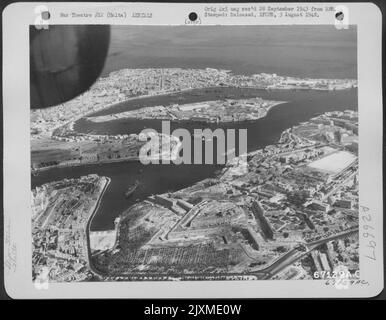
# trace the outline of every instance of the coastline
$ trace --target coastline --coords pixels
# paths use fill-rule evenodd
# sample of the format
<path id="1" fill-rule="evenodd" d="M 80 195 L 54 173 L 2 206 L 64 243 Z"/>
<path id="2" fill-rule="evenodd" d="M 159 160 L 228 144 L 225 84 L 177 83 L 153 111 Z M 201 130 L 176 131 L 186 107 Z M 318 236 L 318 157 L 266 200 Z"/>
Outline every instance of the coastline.
<path id="1" fill-rule="evenodd" d="M 105 123 L 122 120 L 132 120 L 143 121 L 150 120 L 167 121 L 179 123 L 201 123 L 214 124 L 212 123 L 220 124 L 239 123 L 248 122 L 252 122 L 265 117 L 270 109 L 278 105 L 287 103 L 290 101 L 282 101 L 262 100 L 266 103 L 270 103 L 270 105 L 266 107 L 257 107 L 258 111 L 261 108 L 265 110 L 259 115 L 254 117 L 240 120 L 232 119 L 218 119 L 215 121 L 210 118 L 212 116 L 205 114 L 200 114 L 187 116 L 186 118 L 179 118 L 175 119 L 166 117 L 160 117 L 149 115 L 137 116 L 132 114 L 133 112 L 142 108 L 113 114 L 86 118 L 86 120 L 95 123 Z M 204 101 L 207 103 L 221 102 L 225 101 L 220 99 L 213 101 L 214 100 Z M 242 98 L 240 99 L 225 99 L 236 101 L 251 100 L 249 99 Z M 197 103 L 180 104 L 178 107 L 182 107 L 188 105 L 199 104 Z M 203 117 L 203 119 L 197 120 L 193 119 L 196 117 Z M 157 106 L 153 107 L 147 107 L 150 108 L 157 108 Z M 250 108 L 252 109 L 248 111 L 253 111 L 254 108 Z M 151 110 L 147 111 L 151 113 Z M 166 110 L 169 112 L 171 110 Z"/>
<path id="2" fill-rule="evenodd" d="M 58 168 L 75 167 L 91 165 L 95 165 L 111 163 L 128 162 L 132 162 L 139 161 L 139 156 L 134 156 L 132 157 L 121 158 L 111 159 L 107 159 L 96 161 L 90 160 L 88 161 L 68 163 L 61 163 L 45 167 L 31 169 L 31 173 L 34 174 L 52 169 Z M 285 104 L 290 101 L 278 101 L 267 107 L 265 111 L 261 116 L 254 119 L 250 119 L 238 121 L 225 121 L 217 122 L 218 125 L 226 125 L 232 123 L 244 124 L 249 124 L 266 117 L 271 110 L 276 107 Z M 184 124 L 185 123 L 192 124 L 199 123 L 212 124 L 216 122 L 208 121 L 200 121 L 188 119 L 188 120 L 182 119 L 184 120 L 172 120 L 171 122 Z M 180 145 L 179 143 L 170 153 L 171 159 L 175 158 Z M 150 119 L 150 120 L 167 121 L 171 120 L 154 119 Z M 125 117 L 121 119 L 113 119 L 110 121 L 126 119 Z M 40 150 L 38 149 L 31 149 L 31 152 Z M 140 121 L 149 119 L 137 119 L 133 119 Z M 49 139 L 55 140 L 50 137 Z M 162 156 L 160 160 L 163 160 Z"/>
<path id="3" fill-rule="evenodd" d="M 104 111 L 116 106 L 133 100 L 149 98 L 154 97 L 158 97 L 173 94 L 177 94 L 189 91 L 200 89 L 209 89 L 224 88 L 221 86 L 212 86 L 210 87 L 205 87 L 189 88 L 172 91 L 167 92 L 163 92 L 152 94 L 134 96 L 110 103 L 98 110 L 93 110 L 89 111 L 89 110 L 80 115 L 79 114 L 71 118 L 66 122 L 62 124 L 55 126 L 48 131 L 41 135 L 43 137 L 52 139 L 53 132 L 61 127 L 68 125 L 72 122 L 78 121 L 80 119 L 99 112 Z M 39 138 L 32 138 L 37 140 L 41 138 L 39 135 L 35 135 Z"/>
<path id="4" fill-rule="evenodd" d="M 70 164 L 60 164 L 52 166 L 33 169 L 31 171 L 32 174 L 38 174 L 41 172 L 48 171 L 52 169 L 64 168 L 75 167 L 88 166 L 95 165 L 99 165 L 111 163 L 130 162 L 136 162 L 140 159 L 137 157 L 132 157 L 134 158 L 129 158 L 121 159 L 123 158 L 117 159 L 112 159 L 104 160 L 96 162 L 76 163 Z"/>
<path id="5" fill-rule="evenodd" d="M 92 214 L 89 217 L 86 226 L 85 230 L 86 234 L 87 255 L 87 263 L 89 267 L 90 271 L 99 276 L 101 275 L 95 270 L 95 269 L 92 263 L 91 262 L 91 257 L 90 236 L 90 228 L 93 220 L 99 208 L 102 199 L 104 194 L 108 187 L 111 181 L 110 177 L 105 177 L 106 181 L 105 186 L 104 184 L 103 189 L 98 198 L 97 202 L 94 207 Z"/>
<path id="6" fill-rule="evenodd" d="M 36 168 L 31 169 L 31 175 L 37 175 L 41 172 L 47 171 L 52 169 L 59 168 L 77 167 L 93 165 L 99 165 L 111 163 L 134 162 L 140 161 L 139 156 L 130 156 L 132 157 L 106 159 L 94 161 L 93 160 L 85 161 L 84 160 L 77 162 L 65 163 L 61 163 L 49 166 Z M 171 160 L 176 159 L 178 153 L 182 144 L 180 141 L 177 141 L 177 137 L 175 137 L 176 144 L 170 152 L 165 155 L 161 154 L 157 157 L 160 161 L 165 160 Z M 161 137 L 162 140 L 162 134 Z M 170 136 L 173 137 L 175 136 Z"/>
<path id="7" fill-rule="evenodd" d="M 112 179 L 107 178 L 107 181 L 104 187 L 102 192 L 99 196 L 97 203 L 95 205 L 94 209 L 87 222 L 86 226 L 87 248 L 87 252 L 88 264 L 92 273 L 97 277 L 101 277 L 100 280 L 105 281 L 110 279 L 114 279 L 114 276 L 110 277 L 96 270 L 94 265 L 92 263 L 92 258 L 90 244 L 90 227 L 95 217 L 106 190 Z M 143 274 L 139 273 L 132 276 L 130 275 L 121 275 L 117 277 L 127 278 L 124 280 L 135 280 L 136 276 L 137 278 L 146 277 L 148 278 L 155 277 L 151 280 L 160 280 L 159 277 L 163 277 L 166 275 L 148 274 Z M 264 274 L 264 269 L 260 270 L 255 270 L 254 276 L 260 277 L 264 278 L 268 274 Z M 216 174 L 216 178 L 220 179 L 226 172 L 236 166 L 238 164 L 234 164 L 217 175 Z M 201 277 L 201 274 L 184 274 L 184 280 L 190 277 L 193 279 L 196 277 Z M 226 277 L 240 276 L 244 276 L 238 273 L 233 274 L 229 273 Z M 219 276 L 211 275 L 213 280 L 219 280 L 218 277 L 222 277 L 225 275 L 217 275 Z M 183 191 L 192 187 L 194 187 L 194 183 L 193 185 L 186 187 L 177 191 Z M 252 151 L 247 154 L 249 155 L 257 151 Z M 268 268 L 271 266 L 267 266 L 267 270 L 271 270 Z M 297 253 L 297 249 L 293 252 Z M 181 276 L 176 274 L 175 276 Z M 282 134 L 285 132 L 283 130 Z M 275 265 L 275 262 L 272 263 Z"/>
<path id="8" fill-rule="evenodd" d="M 110 108 L 118 104 L 124 103 L 132 100 L 180 93 L 197 89 L 205 89 L 231 87 L 236 88 L 250 88 L 270 91 L 273 90 L 306 90 L 327 91 L 344 90 L 357 87 L 357 79 L 325 79 L 301 78 L 262 73 L 249 76 L 239 76 L 228 71 L 209 68 L 203 69 L 189 69 L 177 68 L 176 70 L 183 73 L 186 72 L 191 76 L 197 73 L 196 77 L 200 78 L 201 75 L 207 73 L 209 77 L 213 76 L 213 72 L 216 74 L 222 74 L 227 77 L 223 82 L 217 82 L 212 79 L 204 84 L 198 83 L 192 87 L 164 89 L 155 88 L 148 90 L 147 94 L 137 95 L 139 96 L 122 97 L 121 87 L 117 88 L 118 92 L 114 89 L 114 94 L 121 97 L 112 102 L 105 104 L 99 101 L 89 101 L 84 105 L 99 105 L 100 109 L 85 110 L 74 116 L 70 115 L 64 122 L 53 126 L 35 135 L 38 137 L 50 137 L 55 130 L 81 118 Z M 142 71 L 142 69 L 129 69 L 125 68 L 120 70 L 112 72 L 106 77 L 99 78 L 92 88 L 80 97 L 88 99 L 87 95 L 91 95 L 91 100 L 96 97 L 97 98 L 103 97 L 107 94 L 100 95 L 100 90 L 103 83 L 116 76 L 123 76 L 128 72 Z M 39 130 L 39 126 L 36 118 L 31 124 L 36 125 L 35 130 Z M 65 104 L 52 107 L 61 109 Z M 71 100 L 64 103 L 76 103 L 76 100 Z M 144 69 L 151 72 L 158 69 Z M 70 110 L 74 106 L 68 106 Z M 149 94 L 149 90 L 154 92 Z"/>
<path id="9" fill-rule="evenodd" d="M 253 276 L 259 279 L 270 279 L 281 272 L 284 269 L 293 263 L 300 260 L 306 255 L 317 248 L 320 244 L 344 237 L 358 234 L 358 226 L 353 226 L 343 230 L 324 230 L 320 238 L 315 238 L 303 239 L 302 245 L 292 245 L 289 251 L 279 255 L 268 264 L 247 273 L 237 272 L 221 272 L 213 274 L 197 273 L 163 273 L 147 272 L 149 273 L 136 272 L 131 274 L 123 272 L 124 273 L 112 275 L 100 273 L 104 281 L 115 280 L 125 280 L 129 281 L 142 280 L 147 280 L 151 281 L 158 280 L 167 280 L 171 277 L 182 278 L 179 280 L 200 280 L 201 277 L 206 280 L 217 280 L 226 279 L 230 277 L 244 277 Z M 237 160 L 231 166 L 227 167 L 215 177 L 219 180 L 227 176 L 227 172 L 238 166 Z M 178 190 L 178 193 L 185 192 L 186 194 L 191 193 L 190 189 L 195 187 L 195 183 L 191 186 Z M 295 153 L 302 149 L 295 149 L 290 150 Z M 120 215 L 122 222 L 123 220 L 122 215 Z M 294 242 L 299 243 L 295 238 Z M 318 158 L 311 160 L 314 162 Z M 256 258 L 250 256 L 246 253 L 252 259 Z M 310 149 L 309 145 L 305 148 Z M 129 207 L 126 211 L 131 210 Z M 343 171 L 347 169 L 345 167 Z"/>

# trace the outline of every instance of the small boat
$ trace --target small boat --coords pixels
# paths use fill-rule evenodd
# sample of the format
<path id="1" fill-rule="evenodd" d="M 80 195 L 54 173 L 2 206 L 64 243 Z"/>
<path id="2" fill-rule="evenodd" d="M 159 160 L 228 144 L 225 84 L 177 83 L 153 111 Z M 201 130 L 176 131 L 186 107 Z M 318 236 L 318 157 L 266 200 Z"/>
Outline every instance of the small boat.
<path id="1" fill-rule="evenodd" d="M 125 198 L 129 198 L 135 191 L 138 187 L 139 186 L 139 182 L 137 179 L 134 184 L 130 185 L 127 190 L 126 190 L 124 194 L 125 196 Z"/>
<path id="2" fill-rule="evenodd" d="M 33 177 L 35 177 L 39 175 L 39 172 L 36 170 L 31 170 L 31 173 Z"/>

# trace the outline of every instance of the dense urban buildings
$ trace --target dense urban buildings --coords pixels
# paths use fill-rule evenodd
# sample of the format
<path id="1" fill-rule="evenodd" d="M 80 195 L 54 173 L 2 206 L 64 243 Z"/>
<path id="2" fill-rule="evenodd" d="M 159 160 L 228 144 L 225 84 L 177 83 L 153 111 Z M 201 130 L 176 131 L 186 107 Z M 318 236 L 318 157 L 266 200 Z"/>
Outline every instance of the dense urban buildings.
<path id="1" fill-rule="evenodd" d="M 31 111 L 31 135 L 33 139 L 47 136 L 52 134 L 54 130 L 74 120 L 99 110 L 107 108 L 113 104 L 135 97 L 140 96 L 165 94 L 198 88 L 219 87 L 225 86 L 238 87 L 252 87 L 264 89 L 331 90 L 341 90 L 357 86 L 357 81 L 349 79 L 303 79 L 262 73 L 249 76 L 239 75 L 234 75 L 229 71 L 209 68 L 205 69 L 189 69 L 172 68 L 168 69 L 125 69 L 113 72 L 107 78 L 101 78 L 90 90 L 78 97 L 62 105 L 50 108 Z"/>
<path id="2" fill-rule="evenodd" d="M 115 221 L 115 229 L 90 233 L 89 226 L 109 181 L 108 177 L 93 175 L 47 183 L 32 190 L 33 221 L 33 278 L 54 281 L 116 280 L 313 279 L 315 272 L 330 271 L 343 264 L 354 272 L 358 270 L 358 113 L 351 110 L 326 112 L 283 131 L 277 143 L 249 152 L 246 161 L 235 157 L 213 178 L 209 178 L 177 191 L 151 195 L 127 208 Z M 137 69 L 118 71 L 101 80 L 88 92 L 63 106 L 33 112 L 31 116 L 32 168 L 35 174 L 49 168 L 107 162 L 136 160 L 141 143 L 136 134 L 104 135 L 78 133 L 74 128 L 74 121 L 85 116 L 91 121 L 108 121 L 108 117 L 128 117 L 133 119 L 172 120 L 189 120 L 214 123 L 255 120 L 266 116 L 269 109 L 282 102 L 254 98 L 209 100 L 201 103 L 166 105 L 129 111 L 122 115 L 100 116 L 93 117 L 92 113 L 120 101 L 139 95 L 158 95 L 185 90 L 217 86 L 257 87 L 268 90 L 341 90 L 356 87 L 356 80 L 301 79 L 265 74 L 248 76 L 234 75 L 225 70 L 207 69 Z M 161 158 L 171 156 L 180 143 L 176 137 L 168 136 L 161 139 L 168 147 L 158 146 Z"/>
<path id="3" fill-rule="evenodd" d="M 100 200 L 109 183 L 109 178 L 91 175 L 75 179 L 66 179 L 41 186 L 32 191 L 32 209 L 33 271 L 33 280 L 62 282 L 63 281 L 83 281 L 91 279 L 93 275 L 90 270 L 89 257 L 89 222 L 99 205 Z"/>
<path id="4" fill-rule="evenodd" d="M 137 110 L 129 111 L 111 115 L 92 117 L 87 118 L 89 121 L 100 122 L 112 121 L 118 119 L 153 119 L 175 121 L 186 121 L 212 123 L 218 123 L 242 121 L 253 121 L 265 116 L 270 108 L 283 102 L 269 101 L 257 97 L 250 99 L 231 99 L 221 100 L 184 104 L 180 105 L 176 104 L 165 106 L 146 107 Z"/>

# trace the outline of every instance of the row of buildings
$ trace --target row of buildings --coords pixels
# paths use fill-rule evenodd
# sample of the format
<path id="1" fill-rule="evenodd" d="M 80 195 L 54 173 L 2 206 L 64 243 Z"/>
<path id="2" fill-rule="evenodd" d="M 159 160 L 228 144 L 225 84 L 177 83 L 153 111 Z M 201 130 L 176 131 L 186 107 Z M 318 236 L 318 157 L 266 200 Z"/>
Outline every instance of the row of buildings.
<path id="1" fill-rule="evenodd" d="M 234 75 L 229 71 L 210 68 L 202 69 L 182 69 L 178 68 L 160 69 L 148 68 L 150 69 L 124 69 L 112 72 L 108 77 L 99 79 L 88 91 L 72 100 L 60 105 L 44 109 L 38 109 L 31 111 L 31 134 L 33 138 L 40 138 L 46 136 L 50 136 L 55 129 L 86 115 L 106 108 L 112 105 L 137 96 L 149 96 L 186 90 L 221 86 L 244 87 L 251 87 L 265 89 L 302 89 L 325 90 L 339 90 L 357 87 L 357 81 L 350 79 L 303 79 L 263 73 L 252 75 Z"/>
<path id="2" fill-rule="evenodd" d="M 78 179 L 67 179 L 42 185 L 34 189 L 31 197 L 33 214 L 32 219 L 32 241 L 33 249 L 32 253 L 33 281 L 41 281 L 53 282 L 82 281 L 90 279 L 92 275 L 89 264 L 88 232 L 87 228 L 90 219 L 96 209 L 102 193 L 109 182 L 107 178 L 89 174 Z"/>

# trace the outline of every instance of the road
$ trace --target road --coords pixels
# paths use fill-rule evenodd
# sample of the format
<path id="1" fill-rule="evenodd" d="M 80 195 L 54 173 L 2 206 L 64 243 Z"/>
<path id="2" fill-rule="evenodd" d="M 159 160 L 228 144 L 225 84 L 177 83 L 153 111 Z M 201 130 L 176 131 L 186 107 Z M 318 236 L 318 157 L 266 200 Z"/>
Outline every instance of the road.
<path id="1" fill-rule="evenodd" d="M 185 277 L 189 279 L 214 280 L 220 280 L 226 277 L 254 276 L 261 280 L 267 280 L 269 279 L 297 261 L 308 255 L 313 250 L 314 250 L 321 245 L 330 241 L 345 237 L 357 233 L 359 229 L 355 228 L 332 235 L 309 243 L 300 244 L 296 247 L 285 253 L 268 266 L 260 270 L 254 272 L 238 273 L 219 273 L 177 274 L 139 273 L 134 273 L 131 275 L 126 274 L 113 276 L 107 276 L 100 273 L 92 267 L 93 272 L 108 280 L 115 280 L 116 278 L 120 278 L 120 280 L 139 280 L 143 279 L 151 281 L 152 280 L 160 280 L 165 279 L 166 281 L 168 277 L 178 278 Z"/>
<path id="2" fill-rule="evenodd" d="M 262 270 L 257 271 L 257 275 L 261 275 L 262 271 L 265 274 L 264 279 L 268 279 L 279 273 L 281 271 L 307 255 L 321 245 L 331 241 L 349 236 L 358 232 L 360 230 L 357 228 L 338 233 L 309 243 L 304 244 L 304 251 L 299 248 L 301 247 L 296 247 L 291 250 L 282 256 L 270 265 Z"/>

